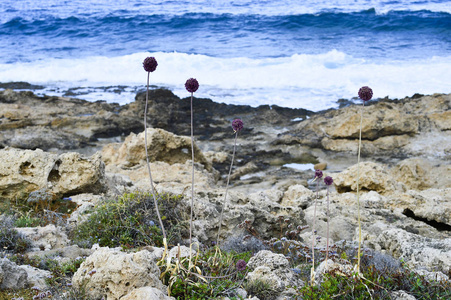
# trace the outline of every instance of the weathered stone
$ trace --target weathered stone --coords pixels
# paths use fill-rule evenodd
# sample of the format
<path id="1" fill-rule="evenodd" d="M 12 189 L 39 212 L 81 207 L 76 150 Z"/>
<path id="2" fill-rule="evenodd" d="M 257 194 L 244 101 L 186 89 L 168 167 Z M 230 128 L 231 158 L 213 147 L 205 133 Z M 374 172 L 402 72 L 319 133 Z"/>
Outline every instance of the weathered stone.
<path id="1" fill-rule="evenodd" d="M 52 276 L 53 276 L 50 271 L 44 270 L 39 269 L 28 265 L 22 265 L 18 267 L 26 271 L 27 275 L 27 286 L 30 287 L 35 287 L 41 289 L 39 290 L 43 290 L 49 287 L 45 280 Z"/>
<path id="2" fill-rule="evenodd" d="M 166 295 L 160 290 L 156 288 L 152 287 L 140 287 L 142 288 L 135 289 L 125 296 L 119 299 L 124 300 L 169 300 L 174 299 Z"/>
<path id="3" fill-rule="evenodd" d="M 262 250 L 257 253 L 249 260 L 248 267 L 250 271 L 245 278 L 249 281 L 261 280 L 270 285 L 272 290 L 278 293 L 281 293 L 290 286 L 302 287 L 303 283 L 291 269 L 288 260 L 281 254 L 276 254 L 270 251 Z"/>
<path id="4" fill-rule="evenodd" d="M 375 191 L 382 193 L 392 192 L 398 190 L 403 190 L 402 185 L 397 182 L 389 173 L 383 165 L 371 162 L 361 162 L 359 167 L 360 179 L 359 184 L 360 190 Z M 334 183 L 336 190 L 340 193 L 357 190 L 357 182 L 358 166 L 357 164 L 350 167 L 344 171 L 334 176 Z"/>
<path id="5" fill-rule="evenodd" d="M 42 227 L 29 227 L 15 228 L 18 232 L 26 237 L 30 240 L 32 244 L 31 246 L 34 251 L 39 250 L 49 250 L 54 249 L 61 248 L 68 245 L 69 241 L 67 236 L 65 232 L 60 228 L 52 224 Z"/>
<path id="6" fill-rule="evenodd" d="M 18 266 L 13 262 L 9 261 L 6 257 L 0 260 L 0 289 L 22 289 L 27 286 L 27 282 L 28 276 L 26 271 Z"/>
<path id="7" fill-rule="evenodd" d="M 161 290 L 165 290 L 165 288 L 159 279 L 160 272 L 155 262 L 155 258 L 149 251 L 145 250 L 134 253 L 127 254 L 118 250 L 106 248 L 100 248 L 86 259 L 74 275 L 71 281 L 75 289 L 85 289 L 87 294 L 90 299 L 101 299 L 105 297 L 109 300 L 119 299 L 125 296 L 135 289 L 143 287 L 153 287 Z"/>
<path id="8" fill-rule="evenodd" d="M 54 200 L 65 195 L 69 195 L 86 192 L 100 192 L 104 190 L 104 165 L 101 159 L 100 154 L 96 154 L 91 157 L 87 158 L 82 157 L 79 153 L 66 153 L 59 155 L 45 152 L 41 150 L 23 150 L 12 148 L 0 149 L 0 159 L 3 163 L 0 166 L 0 199 L 21 200 L 26 200 L 31 192 L 39 190 L 45 190 Z"/>
<path id="9" fill-rule="evenodd" d="M 170 164 L 180 163 L 184 163 L 192 158 L 191 153 L 191 141 L 190 137 L 184 136 L 178 136 L 162 129 L 157 129 L 149 128 L 147 131 L 147 141 L 148 157 L 151 162 L 159 161 L 166 162 Z M 102 156 L 106 164 L 114 164 L 129 168 L 141 164 L 146 160 L 144 144 L 145 144 L 145 137 L 144 132 L 137 134 L 130 134 L 121 145 L 116 144 L 112 144 L 105 146 L 102 152 Z M 194 144 L 195 161 L 204 164 L 207 169 L 211 168 L 211 164 L 206 159 L 198 147 Z"/>

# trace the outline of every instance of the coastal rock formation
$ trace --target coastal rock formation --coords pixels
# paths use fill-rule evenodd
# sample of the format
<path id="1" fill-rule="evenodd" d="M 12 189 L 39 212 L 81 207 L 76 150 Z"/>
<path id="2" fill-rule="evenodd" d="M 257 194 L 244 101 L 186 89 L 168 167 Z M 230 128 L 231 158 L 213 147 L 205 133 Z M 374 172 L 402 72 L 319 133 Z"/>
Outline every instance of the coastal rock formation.
<path id="1" fill-rule="evenodd" d="M 0 130 L 2 134 L 0 138 L 0 147 L 10 146 L 25 149 L 34 149 L 39 148 L 44 150 L 57 149 L 63 149 L 67 150 L 85 147 L 91 144 L 99 138 L 118 136 L 129 133 L 142 128 L 142 122 L 138 121 L 135 116 L 124 116 L 119 113 L 119 104 L 108 104 L 102 101 L 94 102 L 71 98 L 43 96 L 39 97 L 30 92 L 16 92 L 8 89 L 0 92 Z"/>
<path id="2" fill-rule="evenodd" d="M 82 263 L 80 267 L 74 275 L 72 281 L 74 288 L 85 290 L 90 299 L 102 299 L 105 297 L 110 300 L 115 300 L 120 299 L 128 294 L 135 289 L 147 286 L 156 288 L 162 291 L 166 289 L 159 279 L 160 271 L 155 262 L 155 258 L 149 251 L 144 250 L 134 253 L 127 254 L 117 249 L 110 249 L 106 247 L 97 250 Z"/>
<path id="3" fill-rule="evenodd" d="M 357 174 L 360 173 L 360 177 L 359 184 L 360 190 L 375 191 L 381 193 L 385 193 L 403 189 L 402 185 L 400 184 L 391 176 L 383 165 L 371 162 L 363 162 L 358 165 L 354 165 L 334 176 L 334 183 L 336 190 L 340 193 L 357 190 Z"/>
<path id="4" fill-rule="evenodd" d="M 191 151 L 191 139 L 186 136 L 178 136 L 164 130 L 151 128 L 147 130 L 147 148 L 149 161 L 153 162 L 158 161 L 165 162 L 171 164 L 179 163 L 183 164 L 192 158 Z M 146 161 L 145 150 L 144 146 L 145 142 L 144 131 L 138 134 L 130 134 L 123 143 L 109 144 L 102 149 L 102 157 L 106 164 L 112 164 L 127 168 L 131 168 Z M 194 150 L 195 161 L 204 165 L 207 169 L 211 169 L 211 165 L 206 159 L 195 143 Z"/>
<path id="5" fill-rule="evenodd" d="M 0 166 L 0 199 L 21 200 L 31 200 L 28 202 L 34 202 L 39 201 L 41 197 L 29 196 L 32 192 L 40 190 L 49 197 L 40 200 L 52 200 L 60 197 L 72 195 L 85 192 L 93 192 L 98 193 L 104 191 L 104 165 L 99 154 L 86 158 L 75 152 L 58 155 L 39 150 L 23 150 L 12 148 L 0 149 L 0 160 L 3 162 Z"/>
<path id="6" fill-rule="evenodd" d="M 403 156 L 412 155 L 449 155 L 451 150 L 449 142 L 451 138 L 450 125 L 451 95 L 435 94 L 431 96 L 414 97 L 397 100 L 386 100 L 373 103 L 368 106 L 363 107 L 362 136 L 362 155 L 386 154 Z M 301 122 L 293 129 L 283 134 L 279 139 L 292 142 L 332 151 L 340 151 L 356 153 L 359 134 L 361 107 L 355 105 L 337 110 L 331 110 L 317 114 L 308 119 Z M 433 134 L 437 147 L 433 150 L 427 144 L 421 145 L 416 138 L 427 139 L 427 135 Z M 448 141 L 447 145 L 440 143 Z"/>
<path id="7" fill-rule="evenodd" d="M 6 258 L 2 258 L 0 261 L 0 289 L 21 289 L 27 286 L 27 282 L 28 276 L 26 271 L 18 266 L 13 262 Z"/>

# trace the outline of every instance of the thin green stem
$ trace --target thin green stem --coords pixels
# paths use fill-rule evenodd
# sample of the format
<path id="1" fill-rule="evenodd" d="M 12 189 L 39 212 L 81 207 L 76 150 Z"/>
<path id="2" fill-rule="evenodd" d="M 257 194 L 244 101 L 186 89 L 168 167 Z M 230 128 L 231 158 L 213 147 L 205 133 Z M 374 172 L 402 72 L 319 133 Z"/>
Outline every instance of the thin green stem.
<path id="1" fill-rule="evenodd" d="M 317 202 L 319 195 L 319 178 L 315 177 L 315 180 L 317 180 L 316 185 L 316 196 L 315 201 L 314 212 L 312 228 L 312 260 L 311 279 L 311 283 L 313 286 L 314 282 L 314 275 L 315 257 L 315 253 L 314 248 L 315 242 L 315 224 L 316 218 Z"/>
<path id="2" fill-rule="evenodd" d="M 223 214 L 226 207 L 227 201 L 227 197 L 230 179 L 233 165 L 235 153 L 236 151 L 236 145 L 238 133 L 238 131 L 236 131 L 234 142 L 234 144 L 232 158 L 227 181 L 225 193 L 223 205 L 220 216 L 219 225 L 216 244 L 217 245 L 219 246 L 219 240 L 222 222 L 223 218 Z"/>
<path id="3" fill-rule="evenodd" d="M 326 266 L 327 264 L 328 257 L 329 251 L 329 185 L 327 185 L 327 232 L 326 249 Z"/>
<path id="4" fill-rule="evenodd" d="M 359 196 L 360 190 L 359 184 L 360 176 L 360 163 L 361 141 L 362 134 L 363 114 L 363 110 L 365 102 L 364 100 L 363 103 L 362 107 L 360 111 L 360 123 L 359 138 L 358 153 L 357 174 L 357 194 L 358 214 L 359 236 L 358 246 L 357 269 L 359 273 L 360 271 L 360 266 L 361 246 L 362 239 L 361 226 L 360 202 Z"/>
<path id="5" fill-rule="evenodd" d="M 147 142 L 147 114 L 148 100 L 149 86 L 149 82 L 150 72 L 148 72 L 147 80 L 146 99 L 144 117 L 144 127 L 145 147 L 145 151 L 147 166 L 148 173 L 149 175 L 152 192 L 152 194 L 155 206 L 156 213 L 158 217 L 164 240 L 164 243 L 166 243 L 166 235 L 163 223 L 160 214 L 158 206 L 158 202 L 156 197 L 155 194 L 156 194 L 153 182 L 148 155 Z"/>
<path id="6" fill-rule="evenodd" d="M 193 123 L 193 93 L 191 93 L 191 142 L 192 162 L 192 176 L 191 197 L 191 203 L 190 224 L 190 245 L 192 244 L 192 240 L 193 220 L 193 216 L 194 196 L 194 144 Z"/>

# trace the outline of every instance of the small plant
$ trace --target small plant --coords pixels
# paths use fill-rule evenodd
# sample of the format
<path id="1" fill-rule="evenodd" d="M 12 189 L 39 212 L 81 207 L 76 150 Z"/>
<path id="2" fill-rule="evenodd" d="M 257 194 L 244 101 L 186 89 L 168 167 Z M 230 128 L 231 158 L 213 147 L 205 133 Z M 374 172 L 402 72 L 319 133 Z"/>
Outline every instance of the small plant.
<path id="1" fill-rule="evenodd" d="M 333 181 L 332 177 L 328 176 L 327 175 L 324 179 L 324 183 L 326 184 L 327 188 L 327 210 L 326 214 L 327 218 L 327 233 L 326 250 L 326 267 L 329 253 L 329 187 L 332 185 Z"/>
<path id="2" fill-rule="evenodd" d="M 148 245 L 164 246 L 161 228 L 156 225 L 158 216 L 152 204 L 153 195 L 141 192 L 136 192 L 122 195 L 116 200 L 107 200 L 98 204 L 90 215 L 88 219 L 75 228 L 71 233 L 73 239 L 80 247 L 90 247 L 97 242 L 101 246 L 132 248 Z M 186 233 L 186 222 L 182 221 L 187 218 L 184 213 L 185 208 L 182 203 L 180 196 L 168 194 L 160 194 L 157 196 L 160 203 L 160 211 L 163 224 L 169 228 L 169 238 L 168 242 L 178 243 Z"/>
<path id="3" fill-rule="evenodd" d="M 202 252 L 197 252 L 192 263 L 189 258 L 180 256 L 180 248 L 176 257 L 172 259 L 168 259 L 166 263 L 161 265 L 162 272 L 160 276 L 164 284 L 168 284 L 168 294 L 176 299 L 213 299 L 220 296 L 232 296 L 235 289 L 241 286 L 246 275 L 247 263 L 250 257 L 250 253 L 236 253 L 232 251 L 227 253 L 220 251 L 218 247 L 214 247 Z"/>
<path id="4" fill-rule="evenodd" d="M 232 121 L 232 128 L 235 134 L 233 151 L 230 168 L 229 171 L 227 181 L 223 205 L 220 216 L 219 225 L 216 244 L 219 246 L 219 241 L 222 222 L 223 218 L 223 214 L 227 204 L 227 197 L 229 184 L 233 165 L 236 149 L 236 143 L 239 130 L 240 132 L 243 128 L 243 123 L 241 119 L 236 119 Z"/>
<path id="5" fill-rule="evenodd" d="M 321 170 L 316 170 L 315 172 L 315 176 L 314 181 L 316 181 L 316 196 L 315 201 L 314 212 L 312 228 L 312 252 L 311 250 L 312 255 L 312 259 L 311 278 L 311 284 L 313 285 L 315 278 L 315 258 L 314 254 L 315 254 L 314 250 L 315 242 L 315 225 L 316 217 L 317 203 L 319 195 L 319 179 L 322 178 L 323 174 Z"/>
<path id="6" fill-rule="evenodd" d="M 190 242 L 190 248 L 192 244 L 193 213 L 194 201 L 194 137 L 193 110 L 193 93 L 197 91 L 199 87 L 199 84 L 197 80 L 193 78 L 191 78 L 186 81 L 185 86 L 186 90 L 191 93 L 190 109 L 191 121 L 191 143 L 192 165 L 192 175 L 191 198 L 191 202 L 190 225 L 189 236 Z"/>
<path id="7" fill-rule="evenodd" d="M 357 182 L 356 186 L 357 190 L 358 217 L 359 235 L 358 255 L 357 260 L 357 264 L 356 268 L 359 273 L 360 268 L 361 246 L 362 240 L 361 225 L 360 202 L 359 196 L 360 188 L 359 190 L 360 170 L 360 161 L 361 143 L 362 145 L 361 139 L 362 133 L 363 113 L 363 109 L 366 101 L 368 101 L 372 98 L 373 94 L 372 89 L 367 86 L 364 86 L 359 89 L 358 94 L 359 98 L 363 101 L 361 110 L 360 111 L 360 117 L 359 138 L 358 151 L 357 174 Z"/>
<path id="8" fill-rule="evenodd" d="M 0 225 L 0 249 L 3 250 L 10 251 L 14 253 L 23 253 L 31 246 L 31 242 L 28 238 L 17 232 L 14 228 L 14 221 L 12 217 L 6 216 L 3 220 Z"/>
<path id="9" fill-rule="evenodd" d="M 278 293 L 275 291 L 269 283 L 265 281 L 260 279 L 256 279 L 256 280 L 246 282 L 244 286 L 244 288 L 250 296 L 254 296 L 261 300 L 270 300 L 275 299 Z"/>
<path id="10" fill-rule="evenodd" d="M 144 117 L 144 129 L 145 143 L 144 148 L 145 146 L 146 163 L 148 171 L 150 182 L 155 208 L 158 218 L 163 236 L 163 243 L 165 247 L 165 250 L 167 250 L 167 241 L 166 234 L 162 220 L 159 212 L 158 203 L 152 177 L 148 155 L 147 142 L 147 109 L 148 105 L 149 83 L 150 73 L 155 71 L 158 64 L 154 57 L 147 57 L 143 63 L 144 70 L 148 73 L 147 79 L 146 92 L 146 99 Z"/>

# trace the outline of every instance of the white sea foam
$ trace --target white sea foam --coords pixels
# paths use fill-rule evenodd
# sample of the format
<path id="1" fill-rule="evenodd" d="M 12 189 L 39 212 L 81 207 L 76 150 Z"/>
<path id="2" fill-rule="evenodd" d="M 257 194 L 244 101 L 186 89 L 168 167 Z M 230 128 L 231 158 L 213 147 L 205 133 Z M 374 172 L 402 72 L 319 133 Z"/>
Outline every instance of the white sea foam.
<path id="1" fill-rule="evenodd" d="M 201 86 L 195 96 L 209 98 L 214 101 L 232 104 L 244 104 L 254 106 L 266 104 L 297 108 L 304 108 L 316 111 L 334 107 L 338 99 L 355 97 L 359 88 L 364 85 L 372 86 L 375 98 L 381 97 L 400 98 L 417 93 L 451 93 L 451 57 L 435 57 L 414 61 L 389 61 L 378 63 L 357 59 L 336 50 L 326 53 L 315 55 L 297 54 L 290 57 L 255 59 L 241 57 L 233 58 L 218 58 L 201 55 L 178 53 L 139 53 L 117 57 L 90 57 L 79 59 L 57 59 L 51 58 L 28 63 L 0 64 L 0 82 L 24 81 L 49 87 L 45 92 L 58 94 L 58 90 L 52 93 L 51 88 L 63 90 L 73 87 L 99 87 L 121 85 L 133 87 L 121 94 L 117 94 L 96 89 L 80 98 L 91 100 L 101 99 L 124 104 L 134 100 L 134 90 L 145 87 L 146 73 L 142 67 L 142 60 L 148 56 L 155 56 L 159 63 L 157 70 L 150 75 L 150 84 L 168 88 L 181 97 L 190 96 L 184 88 L 185 81 L 191 77 L 197 78 Z"/>

